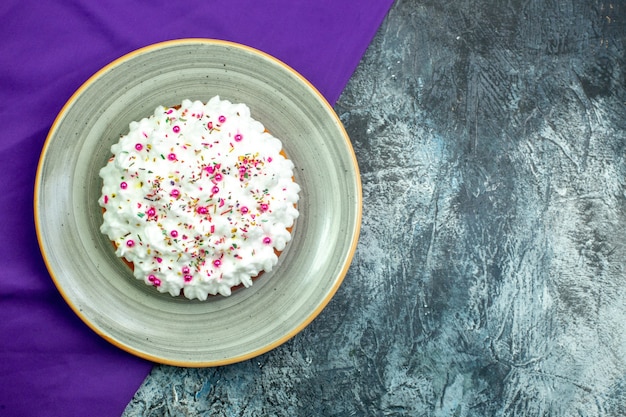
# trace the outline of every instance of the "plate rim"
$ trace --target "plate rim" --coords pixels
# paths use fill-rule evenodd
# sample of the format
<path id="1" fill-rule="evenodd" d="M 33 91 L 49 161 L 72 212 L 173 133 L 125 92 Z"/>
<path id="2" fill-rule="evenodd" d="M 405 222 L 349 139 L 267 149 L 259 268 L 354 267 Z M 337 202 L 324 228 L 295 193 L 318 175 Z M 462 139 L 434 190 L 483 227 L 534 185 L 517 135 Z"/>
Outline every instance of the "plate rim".
<path id="1" fill-rule="evenodd" d="M 285 343 L 303 330 L 324 310 L 341 285 L 351 265 L 359 240 L 362 223 L 363 197 L 362 184 L 358 162 L 352 144 L 343 124 L 331 105 L 316 87 L 296 70 L 274 56 L 248 45 L 226 40 L 209 38 L 182 38 L 157 42 L 131 51 L 113 60 L 94 73 L 73 92 L 58 112 L 47 134 L 38 160 L 33 197 L 35 229 L 38 245 L 46 268 L 55 286 L 68 306 L 89 328 L 112 345 L 138 357 L 157 363 L 183 367 L 212 367 L 226 365 L 244 361 L 268 352 Z M 110 335 L 91 321 L 74 302 L 63 287 L 52 267 L 42 234 L 44 227 L 41 223 L 39 196 L 43 180 L 43 169 L 48 151 L 59 126 L 71 107 L 81 94 L 104 74 L 121 64 L 151 51 L 174 46 L 191 44 L 207 44 L 231 47 L 261 56 L 286 70 L 297 77 L 319 100 L 334 119 L 348 147 L 356 181 L 354 185 L 357 192 L 355 196 L 355 212 L 353 237 L 341 268 L 327 294 L 309 315 L 290 331 L 272 341 L 245 354 L 220 359 L 204 361 L 188 361 L 164 358 L 141 350 Z"/>

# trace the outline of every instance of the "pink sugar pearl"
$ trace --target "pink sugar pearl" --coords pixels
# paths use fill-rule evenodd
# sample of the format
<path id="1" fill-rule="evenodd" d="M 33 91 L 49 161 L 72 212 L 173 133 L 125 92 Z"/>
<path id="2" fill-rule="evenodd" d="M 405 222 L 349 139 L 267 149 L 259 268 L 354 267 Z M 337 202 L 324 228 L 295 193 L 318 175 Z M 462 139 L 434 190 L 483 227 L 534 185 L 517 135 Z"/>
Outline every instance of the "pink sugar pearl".
<path id="1" fill-rule="evenodd" d="M 160 286 L 161 284 L 161 280 L 154 275 L 152 274 L 148 276 L 148 281 L 152 283 L 156 286 Z"/>
<path id="2" fill-rule="evenodd" d="M 266 244 L 270 244 L 272 242 L 271 238 L 266 236 L 263 240 L 263 243 Z"/>

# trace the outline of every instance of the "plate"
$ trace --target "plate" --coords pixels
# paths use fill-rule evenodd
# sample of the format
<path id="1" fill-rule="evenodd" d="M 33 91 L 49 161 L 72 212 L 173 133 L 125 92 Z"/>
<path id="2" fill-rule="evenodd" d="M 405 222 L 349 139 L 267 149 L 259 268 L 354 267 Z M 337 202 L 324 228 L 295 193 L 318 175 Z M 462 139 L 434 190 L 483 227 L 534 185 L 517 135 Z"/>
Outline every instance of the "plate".
<path id="1" fill-rule="evenodd" d="M 350 265 L 357 243 L 361 220 L 361 185 L 357 162 L 348 136 L 333 109 L 318 91 L 298 73 L 272 56 L 243 45 L 211 39 L 181 39 L 148 46 L 124 56 L 104 67 L 79 88 L 60 111 L 46 139 L 38 166 L 34 199 L 36 229 L 44 261 L 61 295 L 77 315 L 95 332 L 118 347 L 147 360 L 178 366 L 218 366 L 245 360 L 269 351 L 293 337 L 319 315 L 338 289 Z M 186 98 L 205 102 L 215 95 L 228 100 L 247 104 L 255 118 L 283 142 L 284 149 L 296 167 L 295 178 L 302 188 L 298 205 L 300 215 L 295 224 L 292 239 L 272 272 L 263 274 L 251 287 L 237 290 L 229 297 L 215 296 L 203 302 L 162 294 L 134 278 L 131 271 L 114 253 L 112 245 L 99 230 L 102 218 L 98 200 L 102 188 L 98 173 L 110 156 L 110 146 L 128 131 L 129 122 L 151 115 L 157 106 L 174 106 Z"/>

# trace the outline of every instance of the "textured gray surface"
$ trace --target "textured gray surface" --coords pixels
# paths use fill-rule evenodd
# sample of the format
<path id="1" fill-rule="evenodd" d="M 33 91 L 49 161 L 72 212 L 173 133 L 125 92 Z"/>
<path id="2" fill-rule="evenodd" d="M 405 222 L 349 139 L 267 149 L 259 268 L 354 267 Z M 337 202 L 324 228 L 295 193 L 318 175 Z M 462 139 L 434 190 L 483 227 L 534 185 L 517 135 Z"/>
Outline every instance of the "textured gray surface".
<path id="1" fill-rule="evenodd" d="M 215 369 L 183 369 L 157 365 L 126 409 L 125 416 L 174 416 L 195 415 L 242 416 L 617 416 L 626 414 L 626 10 L 623 2 L 574 0 L 564 1 L 466 1 L 452 2 L 399 0 L 393 7 L 336 107 L 352 139 L 362 172 L 364 203 L 362 234 L 353 265 L 334 299 L 316 320 L 292 340 L 269 353 L 243 363 Z"/>

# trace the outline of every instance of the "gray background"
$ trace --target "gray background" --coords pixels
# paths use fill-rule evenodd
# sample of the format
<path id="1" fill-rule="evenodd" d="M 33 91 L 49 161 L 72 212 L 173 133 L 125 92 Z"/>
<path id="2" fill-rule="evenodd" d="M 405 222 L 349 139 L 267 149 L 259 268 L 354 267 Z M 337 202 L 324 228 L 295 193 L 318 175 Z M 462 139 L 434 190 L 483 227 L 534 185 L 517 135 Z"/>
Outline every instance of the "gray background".
<path id="1" fill-rule="evenodd" d="M 156 366 L 126 409 L 125 416 L 613 416 L 626 415 L 626 4 L 622 1 L 583 0 L 439 1 L 397 0 L 335 108 L 350 134 L 362 174 L 364 202 L 361 238 L 352 266 L 336 296 L 313 323 L 289 342 L 253 360 L 221 368 L 195 369 Z"/>

